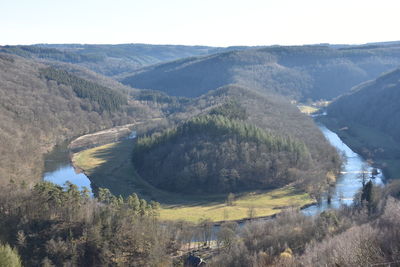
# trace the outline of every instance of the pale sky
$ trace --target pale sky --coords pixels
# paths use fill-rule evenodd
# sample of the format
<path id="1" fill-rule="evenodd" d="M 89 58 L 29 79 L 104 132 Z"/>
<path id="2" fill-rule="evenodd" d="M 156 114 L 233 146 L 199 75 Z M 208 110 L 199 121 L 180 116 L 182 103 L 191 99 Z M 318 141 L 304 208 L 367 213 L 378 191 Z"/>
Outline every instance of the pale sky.
<path id="1" fill-rule="evenodd" d="M 222 46 L 245 45 L 269 45 L 278 44 L 283 45 L 329 43 L 346 43 L 357 44 L 369 42 L 400 40 L 400 0 L 394 0 L 222 0 L 17 0 L 0 0 L 0 44 L 69 43 L 112 44 L 127 43 L 176 44 Z"/>

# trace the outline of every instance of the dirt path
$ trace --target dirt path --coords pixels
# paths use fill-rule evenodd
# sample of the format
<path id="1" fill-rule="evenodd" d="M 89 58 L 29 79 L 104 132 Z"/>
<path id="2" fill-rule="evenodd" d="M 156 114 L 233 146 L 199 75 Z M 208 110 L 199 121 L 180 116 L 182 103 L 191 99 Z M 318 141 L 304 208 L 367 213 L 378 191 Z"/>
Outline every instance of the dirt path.
<path id="1" fill-rule="evenodd" d="M 149 120 L 143 121 L 139 121 L 134 123 L 118 126 L 112 128 L 81 136 L 75 139 L 69 144 L 69 148 L 74 152 L 80 151 L 81 150 L 119 141 L 123 138 L 127 137 L 133 131 L 135 126 L 143 125 L 149 123 L 151 123 L 162 120 L 162 118 L 154 118 Z"/>

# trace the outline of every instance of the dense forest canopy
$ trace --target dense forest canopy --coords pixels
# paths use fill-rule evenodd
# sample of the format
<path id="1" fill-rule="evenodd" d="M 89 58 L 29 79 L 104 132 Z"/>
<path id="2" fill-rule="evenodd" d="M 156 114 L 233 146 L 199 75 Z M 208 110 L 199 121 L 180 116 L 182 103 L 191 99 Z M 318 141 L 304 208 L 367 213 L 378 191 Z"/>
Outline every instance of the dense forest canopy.
<path id="1" fill-rule="evenodd" d="M 48 67 L 40 70 L 40 74 L 44 76 L 48 80 L 53 80 L 60 84 L 71 86 L 74 91 L 78 97 L 82 98 L 86 98 L 98 104 L 100 109 L 99 111 L 113 111 L 120 110 L 122 106 L 127 104 L 127 97 L 121 94 L 120 92 L 111 90 L 111 89 L 100 85 L 90 81 L 83 79 L 71 74 L 66 71 L 58 69 L 52 67 Z"/>
<path id="2" fill-rule="evenodd" d="M 300 46 L 255 48 L 239 51 L 224 52 L 213 55 L 184 59 L 144 68 L 122 79 L 123 83 L 138 88 L 154 89 L 164 91 L 171 95 L 193 97 L 201 95 L 212 89 L 228 84 L 233 83 L 252 88 L 262 92 L 273 92 L 303 101 L 310 100 L 331 99 L 350 90 L 350 88 L 364 81 L 375 78 L 384 72 L 400 66 L 400 46 L 376 46 L 371 47 L 336 48 L 328 46 Z"/>
<path id="3" fill-rule="evenodd" d="M 310 155 L 304 143 L 292 140 L 288 137 L 281 137 L 270 134 L 252 125 L 247 124 L 242 121 L 219 115 L 205 115 L 196 117 L 173 129 L 168 130 L 159 135 L 155 134 L 151 136 L 139 138 L 133 153 L 133 159 L 138 172 L 144 178 L 149 181 L 157 187 L 171 191 L 191 194 L 196 193 L 224 193 L 255 189 L 266 189 L 283 186 L 297 179 L 289 173 L 297 168 L 305 171 L 310 164 Z"/>
<path id="4" fill-rule="evenodd" d="M 320 194 L 326 180 L 326 174 L 330 171 L 334 173 L 338 171 L 341 161 L 335 149 L 329 145 L 310 119 L 303 115 L 285 99 L 275 95 L 263 96 L 256 92 L 238 86 L 226 86 L 184 104 L 176 114 L 171 114 L 170 119 L 179 125 L 163 132 L 140 138 L 134 151 L 134 162 L 139 174 L 154 185 L 170 191 L 187 193 L 222 192 L 278 187 L 293 182 L 301 184 L 302 188 L 314 194 Z M 188 120 L 181 125 L 180 120 Z"/>

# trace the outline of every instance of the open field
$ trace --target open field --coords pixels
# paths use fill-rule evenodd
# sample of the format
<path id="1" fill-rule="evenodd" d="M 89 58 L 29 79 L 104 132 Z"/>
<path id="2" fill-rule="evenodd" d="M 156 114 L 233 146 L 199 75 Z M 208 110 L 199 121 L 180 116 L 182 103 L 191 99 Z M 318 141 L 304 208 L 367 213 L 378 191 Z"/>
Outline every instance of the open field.
<path id="1" fill-rule="evenodd" d="M 319 108 L 309 105 L 299 105 L 297 106 L 300 111 L 301 112 L 307 114 L 311 114 L 316 112 L 320 109 Z"/>
<path id="2" fill-rule="evenodd" d="M 305 193 L 299 193 L 289 186 L 282 189 L 278 189 L 266 192 L 261 192 L 247 193 L 238 197 L 232 206 L 229 206 L 225 203 L 202 203 L 189 205 L 185 204 L 177 205 L 162 205 L 160 212 L 160 218 L 163 220 L 183 220 L 193 222 L 197 222 L 201 219 L 209 219 L 215 222 L 231 220 L 239 220 L 252 217 L 263 217 L 273 215 L 282 211 L 282 209 L 293 206 L 298 207 L 313 203 L 313 200 Z"/>
<path id="3" fill-rule="evenodd" d="M 313 203 L 313 200 L 305 192 L 298 192 L 292 187 L 286 187 L 279 189 L 269 191 L 257 192 L 248 192 L 237 195 L 233 205 L 230 206 L 226 204 L 227 195 L 207 195 L 201 196 L 185 195 L 166 192 L 158 189 L 149 184 L 143 179 L 136 174 L 135 169 L 131 161 L 131 154 L 134 143 L 131 139 L 119 142 L 105 145 L 87 150 L 74 154 L 73 159 L 74 165 L 83 170 L 90 178 L 95 187 L 105 187 L 110 189 L 114 194 L 126 196 L 135 191 L 142 198 L 155 200 L 161 203 L 160 216 L 160 220 L 183 220 L 193 222 L 197 222 L 201 219 L 209 219 L 215 222 L 229 220 L 239 220 L 251 217 L 260 217 L 269 216 L 278 213 L 283 209 L 289 207 L 299 207 Z"/>

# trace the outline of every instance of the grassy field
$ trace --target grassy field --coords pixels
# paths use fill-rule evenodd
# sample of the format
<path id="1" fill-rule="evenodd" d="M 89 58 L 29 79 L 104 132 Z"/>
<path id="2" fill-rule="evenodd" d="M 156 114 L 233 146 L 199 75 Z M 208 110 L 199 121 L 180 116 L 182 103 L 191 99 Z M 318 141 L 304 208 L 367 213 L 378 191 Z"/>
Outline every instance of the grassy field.
<path id="1" fill-rule="evenodd" d="M 155 200 L 161 203 L 160 216 L 160 220 L 182 220 L 192 222 L 197 222 L 202 219 L 209 219 L 215 222 L 220 221 L 244 219 L 250 217 L 260 217 L 269 216 L 278 213 L 283 209 L 289 207 L 299 207 L 313 203 L 313 201 L 305 192 L 298 192 L 292 187 L 286 187 L 270 191 L 258 192 L 248 192 L 237 195 L 233 205 L 226 205 L 226 195 L 206 195 L 202 196 L 184 195 L 166 192 L 158 189 L 149 184 L 145 181 L 137 174 L 131 161 L 131 156 L 133 145 L 133 140 L 126 140 L 124 141 L 110 144 L 90 149 L 74 154 L 73 161 L 75 165 L 83 170 L 91 178 L 92 184 L 96 187 L 105 187 L 110 189 L 114 194 L 126 196 L 135 191 L 141 197 L 151 200 Z"/>
<path id="2" fill-rule="evenodd" d="M 257 192 L 247 193 L 237 198 L 233 205 L 229 206 L 223 202 L 221 203 L 203 203 L 188 205 L 189 204 L 173 205 L 162 205 L 160 212 L 160 218 L 164 220 L 183 220 L 193 222 L 197 222 L 201 219 L 209 219 L 213 221 L 239 220 L 251 217 L 260 217 L 269 216 L 280 212 L 282 209 L 293 206 L 297 207 L 312 203 L 314 202 L 308 195 L 308 194 L 297 192 L 290 187 L 274 190 L 267 192 Z"/>
<path id="3" fill-rule="evenodd" d="M 313 106 L 307 105 L 298 105 L 297 107 L 299 108 L 300 112 L 307 114 L 311 114 L 318 111 L 320 109 L 318 108 Z"/>

